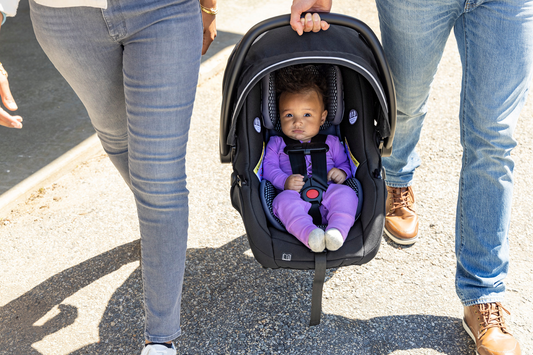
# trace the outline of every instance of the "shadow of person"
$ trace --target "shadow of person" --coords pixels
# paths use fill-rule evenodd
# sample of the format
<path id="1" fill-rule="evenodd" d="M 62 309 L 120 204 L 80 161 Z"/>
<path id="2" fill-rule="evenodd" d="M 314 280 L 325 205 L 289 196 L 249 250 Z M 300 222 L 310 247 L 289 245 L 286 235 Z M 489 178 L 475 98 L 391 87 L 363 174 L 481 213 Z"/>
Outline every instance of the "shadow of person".
<path id="1" fill-rule="evenodd" d="M 0 308 L 0 348 L 14 354 L 40 354 L 31 347 L 33 343 L 38 342 L 46 336 L 53 333 L 74 323 L 79 311 L 73 306 L 60 304 L 67 298 L 104 276 L 112 273 L 124 265 L 139 259 L 140 251 L 140 245 L 139 240 L 120 246 L 105 253 L 101 254 L 51 277 L 28 292 Z M 42 325 L 34 324 L 58 305 L 59 313 Z"/>
<path id="2" fill-rule="evenodd" d="M 259 353 L 302 354 L 313 351 L 322 354 L 389 354 L 397 350 L 432 349 L 444 354 L 463 354 L 472 350 L 458 318 L 426 315 L 406 315 L 375 317 L 367 320 L 352 319 L 338 315 L 324 314 L 320 326 L 308 327 L 313 271 L 262 269 L 249 253 L 246 236 L 242 236 L 218 248 L 206 248 L 188 249 L 184 288 L 182 298 L 182 335 L 177 341 L 178 354 L 240 354 Z M 34 327 L 34 323 L 64 299 L 90 283 L 139 258 L 139 243 L 136 241 L 114 249 L 58 274 L 0 309 L 0 348 L 19 354 L 40 354 L 30 346 L 46 336 L 73 323 L 78 312 L 74 307 L 61 305 L 61 313 L 41 327 Z M 99 342 L 87 345 L 70 354 L 137 354 L 143 341 L 143 307 L 141 273 L 138 267 L 113 294 L 99 324 Z M 335 272 L 328 270 L 327 279 L 331 278 Z"/>

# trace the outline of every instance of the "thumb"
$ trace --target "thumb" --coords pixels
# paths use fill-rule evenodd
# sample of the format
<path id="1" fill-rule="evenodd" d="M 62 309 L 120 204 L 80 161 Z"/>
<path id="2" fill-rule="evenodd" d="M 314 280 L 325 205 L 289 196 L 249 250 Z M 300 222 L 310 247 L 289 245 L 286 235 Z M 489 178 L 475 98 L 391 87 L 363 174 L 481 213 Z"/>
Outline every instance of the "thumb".
<path id="1" fill-rule="evenodd" d="M 296 10 L 293 8 L 295 7 L 291 8 L 291 15 L 290 24 L 292 29 L 297 32 L 300 37 L 303 33 L 303 29 L 304 29 L 303 25 L 301 21 L 301 17 L 302 11 L 298 10 Z"/>

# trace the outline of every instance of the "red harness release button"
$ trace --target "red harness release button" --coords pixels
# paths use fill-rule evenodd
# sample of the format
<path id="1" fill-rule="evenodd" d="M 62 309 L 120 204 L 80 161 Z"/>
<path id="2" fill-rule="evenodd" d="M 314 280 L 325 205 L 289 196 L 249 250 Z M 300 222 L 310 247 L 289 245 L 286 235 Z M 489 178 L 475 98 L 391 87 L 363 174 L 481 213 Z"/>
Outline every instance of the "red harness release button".
<path id="1" fill-rule="evenodd" d="M 306 192 L 306 196 L 310 199 L 314 199 L 318 197 L 319 196 L 319 192 L 318 191 L 314 189 L 311 189 Z"/>

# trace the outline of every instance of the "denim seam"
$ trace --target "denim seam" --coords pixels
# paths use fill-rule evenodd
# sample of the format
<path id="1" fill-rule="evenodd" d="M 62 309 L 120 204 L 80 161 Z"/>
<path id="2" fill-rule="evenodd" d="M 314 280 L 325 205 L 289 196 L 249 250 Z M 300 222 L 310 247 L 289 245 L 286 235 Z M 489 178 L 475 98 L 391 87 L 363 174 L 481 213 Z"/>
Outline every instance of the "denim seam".
<path id="1" fill-rule="evenodd" d="M 110 21 L 106 15 L 105 11 L 107 10 L 105 9 L 101 9 L 103 19 L 106 25 L 108 32 L 110 36 L 114 41 L 119 42 L 122 37 L 123 39 L 126 35 L 127 31 L 124 21 L 121 21 L 120 32 L 119 30 L 118 33 L 111 33 L 113 32 L 117 32 L 117 31 L 112 31 L 112 27 Z"/>
<path id="2" fill-rule="evenodd" d="M 496 297 L 492 296 L 488 297 L 484 297 L 477 299 L 462 301 L 463 306 L 467 307 L 469 306 L 481 304 L 492 303 L 501 303 L 504 301 L 503 294 L 502 297 Z"/>
<path id="3" fill-rule="evenodd" d="M 140 242 L 140 253 L 141 253 L 140 257 L 141 277 L 142 281 L 143 299 L 143 306 L 145 317 L 147 317 L 148 312 L 147 301 L 146 286 L 146 282 L 143 265 L 143 239 L 141 235 Z M 152 342 L 155 340 L 149 339 L 147 326 L 147 322 L 145 320 L 144 327 L 145 339 Z"/>
<path id="4" fill-rule="evenodd" d="M 177 329 L 179 330 L 173 334 L 169 336 L 164 337 L 158 336 L 150 336 L 146 331 L 145 334 L 145 339 L 149 341 L 150 342 L 154 342 L 161 343 L 165 342 L 172 341 L 180 336 L 182 332 L 181 329 Z"/>
<path id="5" fill-rule="evenodd" d="M 465 2 L 464 11 L 464 12 L 468 12 L 472 10 L 475 6 L 476 5 L 472 3 L 472 0 L 468 0 Z"/>
<path id="6" fill-rule="evenodd" d="M 482 1 L 477 2 L 474 0 L 468 0 L 465 2 L 464 13 L 469 12 L 473 10 L 479 6 Z"/>
<path id="7" fill-rule="evenodd" d="M 463 148 L 466 144 L 465 139 L 465 111 L 467 92 L 467 75 L 469 62 L 468 61 L 468 42 L 466 26 L 467 26 L 465 16 L 463 15 L 461 20 L 463 21 L 464 49 L 465 56 L 464 61 L 463 76 L 463 80 L 462 84 L 464 88 L 462 92 L 462 108 L 460 113 L 461 141 Z M 459 218 L 458 227 L 456 233 L 458 232 L 459 236 L 456 235 L 456 243 L 458 242 L 457 239 L 459 239 L 459 246 L 457 249 L 456 255 L 457 265 L 459 265 L 460 260 L 460 256 L 464 247 L 464 203 L 463 199 L 464 193 L 464 175 L 462 172 L 459 184 L 458 202 L 459 206 L 458 216 Z M 464 298 L 463 291 L 459 289 L 459 279 L 456 274 L 455 281 L 456 292 L 461 300 L 462 302 Z M 463 155 L 462 168 L 466 167 L 468 160 L 468 154 L 466 149 L 463 149 Z"/>
<path id="8" fill-rule="evenodd" d="M 406 185 L 402 184 L 392 183 L 386 182 L 387 187 L 398 188 L 404 188 L 412 186 L 412 182 L 411 182 Z"/>

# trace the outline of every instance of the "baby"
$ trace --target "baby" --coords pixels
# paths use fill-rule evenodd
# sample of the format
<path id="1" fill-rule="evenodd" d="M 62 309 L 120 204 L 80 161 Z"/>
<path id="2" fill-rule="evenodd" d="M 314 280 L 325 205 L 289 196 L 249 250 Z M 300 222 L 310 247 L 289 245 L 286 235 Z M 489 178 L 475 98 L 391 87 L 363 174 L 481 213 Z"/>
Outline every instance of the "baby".
<path id="1" fill-rule="evenodd" d="M 284 153 L 285 143 L 282 137 L 273 136 L 267 144 L 263 168 L 264 178 L 271 182 L 280 192 L 273 201 L 273 212 L 285 226 L 287 230 L 314 252 L 321 252 L 326 248 L 331 251 L 339 249 L 343 244 L 355 220 L 358 198 L 354 190 L 342 184 L 351 173 L 349 161 L 342 144 L 336 136 L 328 135 L 326 140 L 329 150 L 326 155 L 327 159 L 327 170 L 328 188 L 323 194 L 320 210 L 324 224 L 328 224 L 325 232 L 314 224 L 309 211 L 311 204 L 300 197 L 300 191 L 304 185 L 304 177 L 298 173 L 293 175 L 288 154 Z M 278 97 L 280 121 L 283 134 L 290 138 L 304 143 L 308 142 L 319 133 L 320 128 L 326 119 L 325 98 L 327 87 L 325 76 L 321 75 L 315 65 L 298 65 L 279 70 L 276 75 L 276 82 Z M 305 156 L 308 177 L 312 175 L 311 160 L 310 156 Z"/>

